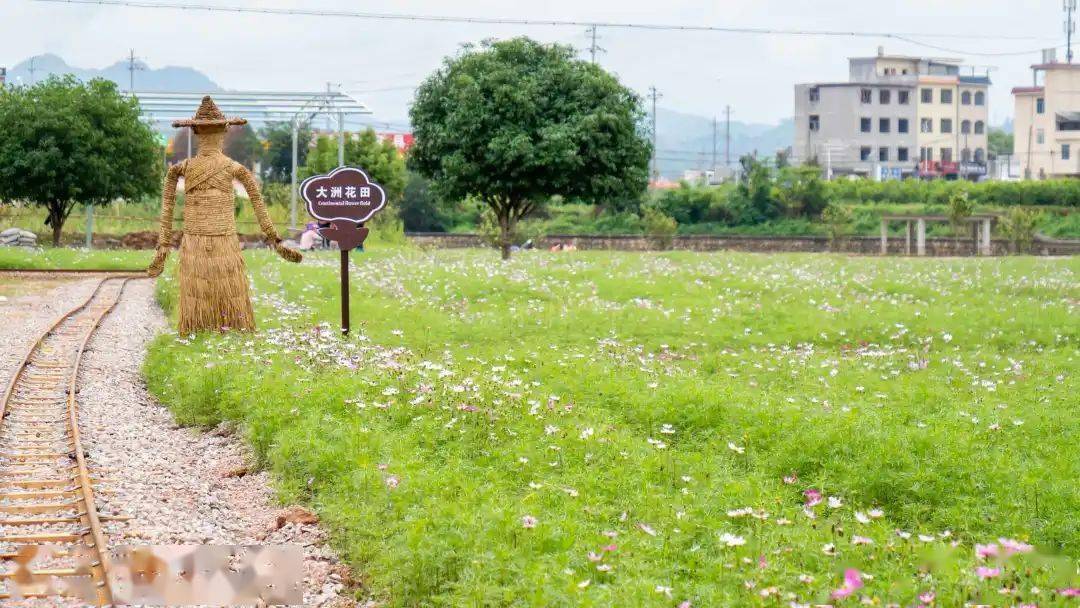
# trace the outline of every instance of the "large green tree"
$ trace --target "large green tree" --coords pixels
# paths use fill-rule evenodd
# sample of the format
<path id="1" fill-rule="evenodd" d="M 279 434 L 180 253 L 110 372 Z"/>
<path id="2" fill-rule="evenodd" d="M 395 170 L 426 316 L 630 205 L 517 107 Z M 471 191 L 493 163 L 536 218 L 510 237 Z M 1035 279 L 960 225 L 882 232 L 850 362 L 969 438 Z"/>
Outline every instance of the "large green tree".
<path id="1" fill-rule="evenodd" d="M 350 137 L 345 141 L 345 165 L 362 168 L 369 177 L 384 188 L 389 202 L 395 202 L 399 200 L 404 190 L 407 178 L 404 159 L 392 142 L 380 140 L 371 128 L 360 133 L 358 137 Z M 338 140 L 336 136 L 319 136 L 315 145 L 308 153 L 304 166 L 299 169 L 300 179 L 305 179 L 312 175 L 328 173 L 338 166 Z"/>
<path id="2" fill-rule="evenodd" d="M 263 142 L 263 150 L 261 154 L 262 176 L 267 182 L 288 183 L 291 179 L 292 145 L 292 124 L 287 122 L 267 123 L 258 133 Z M 311 127 L 306 121 L 299 125 L 297 142 L 297 166 L 301 168 L 305 164 L 313 133 Z"/>
<path id="3" fill-rule="evenodd" d="M 554 195 L 593 204 L 639 196 L 647 186 L 650 146 L 643 130 L 644 114 L 640 98 L 599 66 L 576 59 L 573 47 L 544 44 L 522 37 L 504 41 L 465 46 L 458 55 L 446 59 L 443 66 L 421 84 L 410 112 L 416 142 L 410 153 L 410 164 L 420 173 L 430 178 L 443 201 L 460 200 L 470 195 L 484 201 L 493 211 L 499 225 L 499 242 L 503 258 L 508 258 L 516 224 Z"/>
<path id="4" fill-rule="evenodd" d="M 68 75 L 63 78 L 52 78 L 31 86 L 0 89 L 0 199 L 22 200 L 46 207 L 48 212 L 46 224 L 52 228 L 54 246 L 59 245 L 63 224 L 77 204 L 103 205 L 117 198 L 135 199 L 158 192 L 161 181 L 161 152 L 150 126 L 140 121 L 137 101 L 121 97 L 114 83 L 99 78 L 83 83 Z"/>
<path id="5" fill-rule="evenodd" d="M 1013 153 L 1014 141 L 1014 137 L 1012 133 L 1006 133 L 1003 129 L 991 128 L 988 132 L 988 151 L 991 157 L 996 158 L 1000 156 L 1011 156 Z"/>

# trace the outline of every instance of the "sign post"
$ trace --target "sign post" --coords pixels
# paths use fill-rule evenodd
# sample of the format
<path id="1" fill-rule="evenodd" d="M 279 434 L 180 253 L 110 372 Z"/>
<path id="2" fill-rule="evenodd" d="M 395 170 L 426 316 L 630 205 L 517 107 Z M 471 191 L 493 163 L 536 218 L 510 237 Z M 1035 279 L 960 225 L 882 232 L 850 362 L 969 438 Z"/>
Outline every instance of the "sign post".
<path id="1" fill-rule="evenodd" d="M 349 306 L 349 251 L 363 244 L 369 232 L 363 224 L 386 206 L 386 194 L 382 187 L 372 181 L 364 171 L 358 168 L 341 166 L 326 175 L 315 175 L 303 181 L 299 188 L 300 194 L 306 204 L 309 214 L 319 222 L 318 234 L 337 243 L 340 251 L 342 333 L 348 336 L 350 329 Z"/>

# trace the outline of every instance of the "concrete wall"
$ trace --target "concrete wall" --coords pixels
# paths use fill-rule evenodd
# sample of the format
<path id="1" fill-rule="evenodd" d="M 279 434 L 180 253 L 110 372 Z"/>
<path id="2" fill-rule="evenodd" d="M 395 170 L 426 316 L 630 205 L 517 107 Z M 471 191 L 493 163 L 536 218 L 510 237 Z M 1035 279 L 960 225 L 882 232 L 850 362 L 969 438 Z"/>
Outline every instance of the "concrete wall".
<path id="1" fill-rule="evenodd" d="M 833 251 L 857 254 L 880 255 L 880 237 L 847 237 L 833 249 L 827 237 L 734 236 L 681 236 L 674 239 L 673 248 L 680 250 L 703 251 L 721 251 L 725 250 L 768 253 L 775 252 L 822 252 Z M 654 240 L 638 235 L 551 235 L 539 240 L 536 247 L 546 249 L 556 244 L 572 244 L 582 250 L 655 251 Z M 482 239 L 475 234 L 408 233 L 409 240 L 418 246 L 440 248 L 468 248 L 484 246 Z M 975 247 L 971 239 L 927 238 L 926 243 L 927 256 L 973 256 Z M 1080 241 L 1061 241 L 1039 240 L 1033 247 L 1033 253 L 1041 255 L 1080 255 Z M 888 245 L 891 254 L 904 254 L 905 240 L 901 237 L 889 237 Z M 1009 242 L 994 238 L 992 245 L 993 255 L 1003 255 L 1009 252 Z"/>

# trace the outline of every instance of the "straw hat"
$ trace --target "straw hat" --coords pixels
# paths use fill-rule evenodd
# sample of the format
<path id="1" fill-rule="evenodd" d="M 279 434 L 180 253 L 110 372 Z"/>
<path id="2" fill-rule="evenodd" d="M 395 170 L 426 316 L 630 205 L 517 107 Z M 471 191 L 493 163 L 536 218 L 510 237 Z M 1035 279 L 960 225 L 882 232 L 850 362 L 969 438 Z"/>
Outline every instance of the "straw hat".
<path id="1" fill-rule="evenodd" d="M 246 124 L 248 120 L 241 118 L 226 118 L 210 96 L 204 96 L 200 105 L 193 118 L 173 122 L 173 127 L 219 126 L 240 125 Z"/>

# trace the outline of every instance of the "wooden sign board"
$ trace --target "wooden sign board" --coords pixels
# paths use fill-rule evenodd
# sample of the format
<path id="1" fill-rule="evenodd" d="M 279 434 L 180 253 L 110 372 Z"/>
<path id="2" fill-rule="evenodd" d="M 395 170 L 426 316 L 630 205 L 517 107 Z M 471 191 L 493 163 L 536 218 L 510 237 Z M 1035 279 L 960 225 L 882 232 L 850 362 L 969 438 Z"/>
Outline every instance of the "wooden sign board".
<path id="1" fill-rule="evenodd" d="M 342 332 L 347 335 L 350 331 L 348 257 L 349 251 L 363 244 L 369 231 L 363 224 L 386 206 L 386 193 L 380 185 L 372 181 L 362 169 L 342 166 L 327 174 L 311 176 L 301 183 L 299 189 L 301 197 L 305 202 L 310 215 L 319 221 L 319 235 L 338 243 L 341 253 L 342 318 Z"/>

